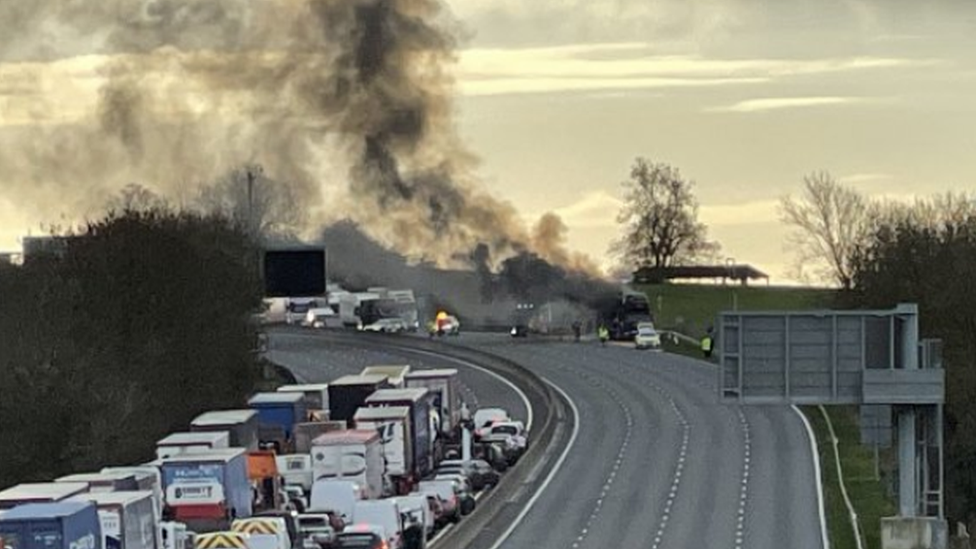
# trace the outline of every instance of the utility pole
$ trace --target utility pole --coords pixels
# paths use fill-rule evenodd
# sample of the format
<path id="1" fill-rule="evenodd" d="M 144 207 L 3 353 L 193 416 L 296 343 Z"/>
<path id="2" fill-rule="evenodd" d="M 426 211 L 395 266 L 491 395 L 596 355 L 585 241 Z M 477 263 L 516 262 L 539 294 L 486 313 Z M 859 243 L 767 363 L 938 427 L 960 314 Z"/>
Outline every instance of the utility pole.
<path id="1" fill-rule="evenodd" d="M 247 185 L 247 223 L 248 231 L 253 236 L 256 231 L 254 231 L 253 206 L 253 198 L 254 174 L 250 168 L 246 169 Z"/>

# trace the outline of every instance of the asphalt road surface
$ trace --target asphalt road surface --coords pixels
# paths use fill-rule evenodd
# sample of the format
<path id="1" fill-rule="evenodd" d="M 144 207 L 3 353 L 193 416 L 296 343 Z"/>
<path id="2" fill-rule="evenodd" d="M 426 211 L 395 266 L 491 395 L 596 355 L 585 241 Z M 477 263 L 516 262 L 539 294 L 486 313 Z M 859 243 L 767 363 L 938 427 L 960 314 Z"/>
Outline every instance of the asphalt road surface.
<path id="1" fill-rule="evenodd" d="M 548 341 L 514 340 L 506 336 L 465 334 L 463 343 L 519 362 L 564 390 L 579 410 L 579 434 L 563 465 L 527 515 L 499 548 L 558 547 L 801 549 L 823 547 L 813 459 L 807 433 L 800 417 L 790 408 L 726 406 L 718 403 L 715 367 L 696 360 L 623 346 Z"/>
<path id="2" fill-rule="evenodd" d="M 578 411 L 577 436 L 558 470 L 521 521 L 495 549 L 551 548 L 688 548 L 811 549 L 823 547 L 813 460 L 807 433 L 799 416 L 791 408 L 727 406 L 717 403 L 716 368 L 696 360 L 623 346 L 534 340 L 513 340 L 509 336 L 467 333 L 456 342 L 516 361 L 556 385 L 570 398 Z M 457 367 L 471 403 L 482 406 L 504 406 L 523 419 L 526 409 L 516 392 L 490 374 L 453 364 L 450 360 L 403 351 L 379 351 L 327 342 L 313 334 L 279 333 L 273 336 L 269 358 L 289 367 L 307 381 L 326 381 L 373 364 L 408 363 L 417 368 Z M 493 525 L 484 535 L 499 536 L 507 525 Z"/>
<path id="3" fill-rule="evenodd" d="M 304 383 L 325 383 L 345 375 L 358 374 L 367 366 L 409 364 L 413 370 L 451 368 L 458 369 L 462 394 L 472 413 L 479 407 L 504 407 L 517 419 L 527 422 L 528 414 L 526 403 L 512 387 L 497 377 L 482 370 L 470 367 L 453 359 L 405 349 L 377 348 L 366 348 L 352 340 L 352 344 L 340 341 L 321 333 L 296 331 L 275 331 L 270 334 L 269 347 L 266 355 L 269 360 L 286 367 Z"/>

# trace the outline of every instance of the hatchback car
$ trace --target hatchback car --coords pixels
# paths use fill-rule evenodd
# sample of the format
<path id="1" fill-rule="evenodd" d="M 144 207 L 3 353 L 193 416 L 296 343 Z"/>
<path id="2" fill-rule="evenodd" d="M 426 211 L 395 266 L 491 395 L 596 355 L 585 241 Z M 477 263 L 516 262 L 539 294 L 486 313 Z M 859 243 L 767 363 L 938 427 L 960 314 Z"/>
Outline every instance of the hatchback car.
<path id="1" fill-rule="evenodd" d="M 661 336 L 652 325 L 642 323 L 638 328 L 635 338 L 635 348 L 640 349 L 652 349 L 659 350 L 661 347 Z"/>

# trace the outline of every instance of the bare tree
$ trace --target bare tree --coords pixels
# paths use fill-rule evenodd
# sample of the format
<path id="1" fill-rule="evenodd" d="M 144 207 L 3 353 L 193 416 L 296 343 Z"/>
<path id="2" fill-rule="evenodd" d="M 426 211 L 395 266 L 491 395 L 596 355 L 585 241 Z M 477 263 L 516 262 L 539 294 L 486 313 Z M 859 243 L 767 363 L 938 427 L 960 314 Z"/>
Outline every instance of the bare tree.
<path id="1" fill-rule="evenodd" d="M 107 204 L 108 211 L 125 212 L 132 212 L 160 210 L 164 210 L 169 208 L 169 204 L 166 199 L 154 191 L 144 186 L 137 183 L 130 183 L 120 190 L 118 194 L 110 198 Z"/>
<path id="2" fill-rule="evenodd" d="M 620 256 L 625 262 L 640 266 L 663 267 L 692 262 L 717 251 L 719 245 L 706 239 L 706 226 L 698 221 L 698 203 L 692 192 L 693 182 L 683 179 L 678 169 L 663 163 L 653 163 L 639 156 L 635 161 L 629 179 L 623 183 L 625 190 L 624 203 L 617 217 L 618 223 L 622 225 L 623 235 L 611 245 L 611 253 Z"/>
<path id="3" fill-rule="evenodd" d="M 813 265 L 814 274 L 825 281 L 831 281 L 846 289 L 851 288 L 853 272 L 851 262 L 855 250 L 864 243 L 870 232 L 872 217 L 880 214 L 876 206 L 872 206 L 864 196 L 855 190 L 838 183 L 829 172 L 821 171 L 805 176 L 803 182 L 803 191 L 800 197 L 785 196 L 780 199 L 780 211 L 781 221 L 793 229 L 788 240 L 795 252 L 796 269 L 802 277 L 806 273 L 805 269 Z"/>
<path id="4" fill-rule="evenodd" d="M 235 221 L 250 234 L 262 237 L 291 234 L 302 228 L 307 218 L 306 208 L 299 204 L 298 196 L 290 184 L 269 178 L 260 166 L 254 165 L 235 170 L 211 184 L 202 186 L 197 200 L 198 204 L 203 210 L 222 214 Z"/>

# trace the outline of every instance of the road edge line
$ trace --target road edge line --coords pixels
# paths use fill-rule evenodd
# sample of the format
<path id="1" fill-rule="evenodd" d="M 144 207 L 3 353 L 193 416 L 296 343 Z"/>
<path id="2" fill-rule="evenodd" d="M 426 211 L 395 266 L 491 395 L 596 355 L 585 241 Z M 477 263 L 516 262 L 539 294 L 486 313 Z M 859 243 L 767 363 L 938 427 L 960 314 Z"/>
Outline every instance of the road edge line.
<path id="1" fill-rule="evenodd" d="M 828 537 L 823 489 L 822 478 L 818 447 L 816 437 L 808 418 L 795 404 L 790 406 L 800 418 L 804 424 L 810 444 L 815 472 L 815 480 L 818 504 L 818 510 L 821 526 L 822 547 L 825 549 L 830 549 L 830 542 Z"/>
<path id="2" fill-rule="evenodd" d="M 575 444 L 579 429 L 579 411 L 575 403 L 563 389 L 548 379 L 540 376 L 543 381 L 559 393 L 570 406 L 574 416 L 573 428 L 569 441 L 556 462 L 543 482 L 520 512 L 513 520 L 508 527 L 497 539 L 490 549 L 497 549 L 504 544 L 526 516 L 531 510 L 559 471 Z"/>

